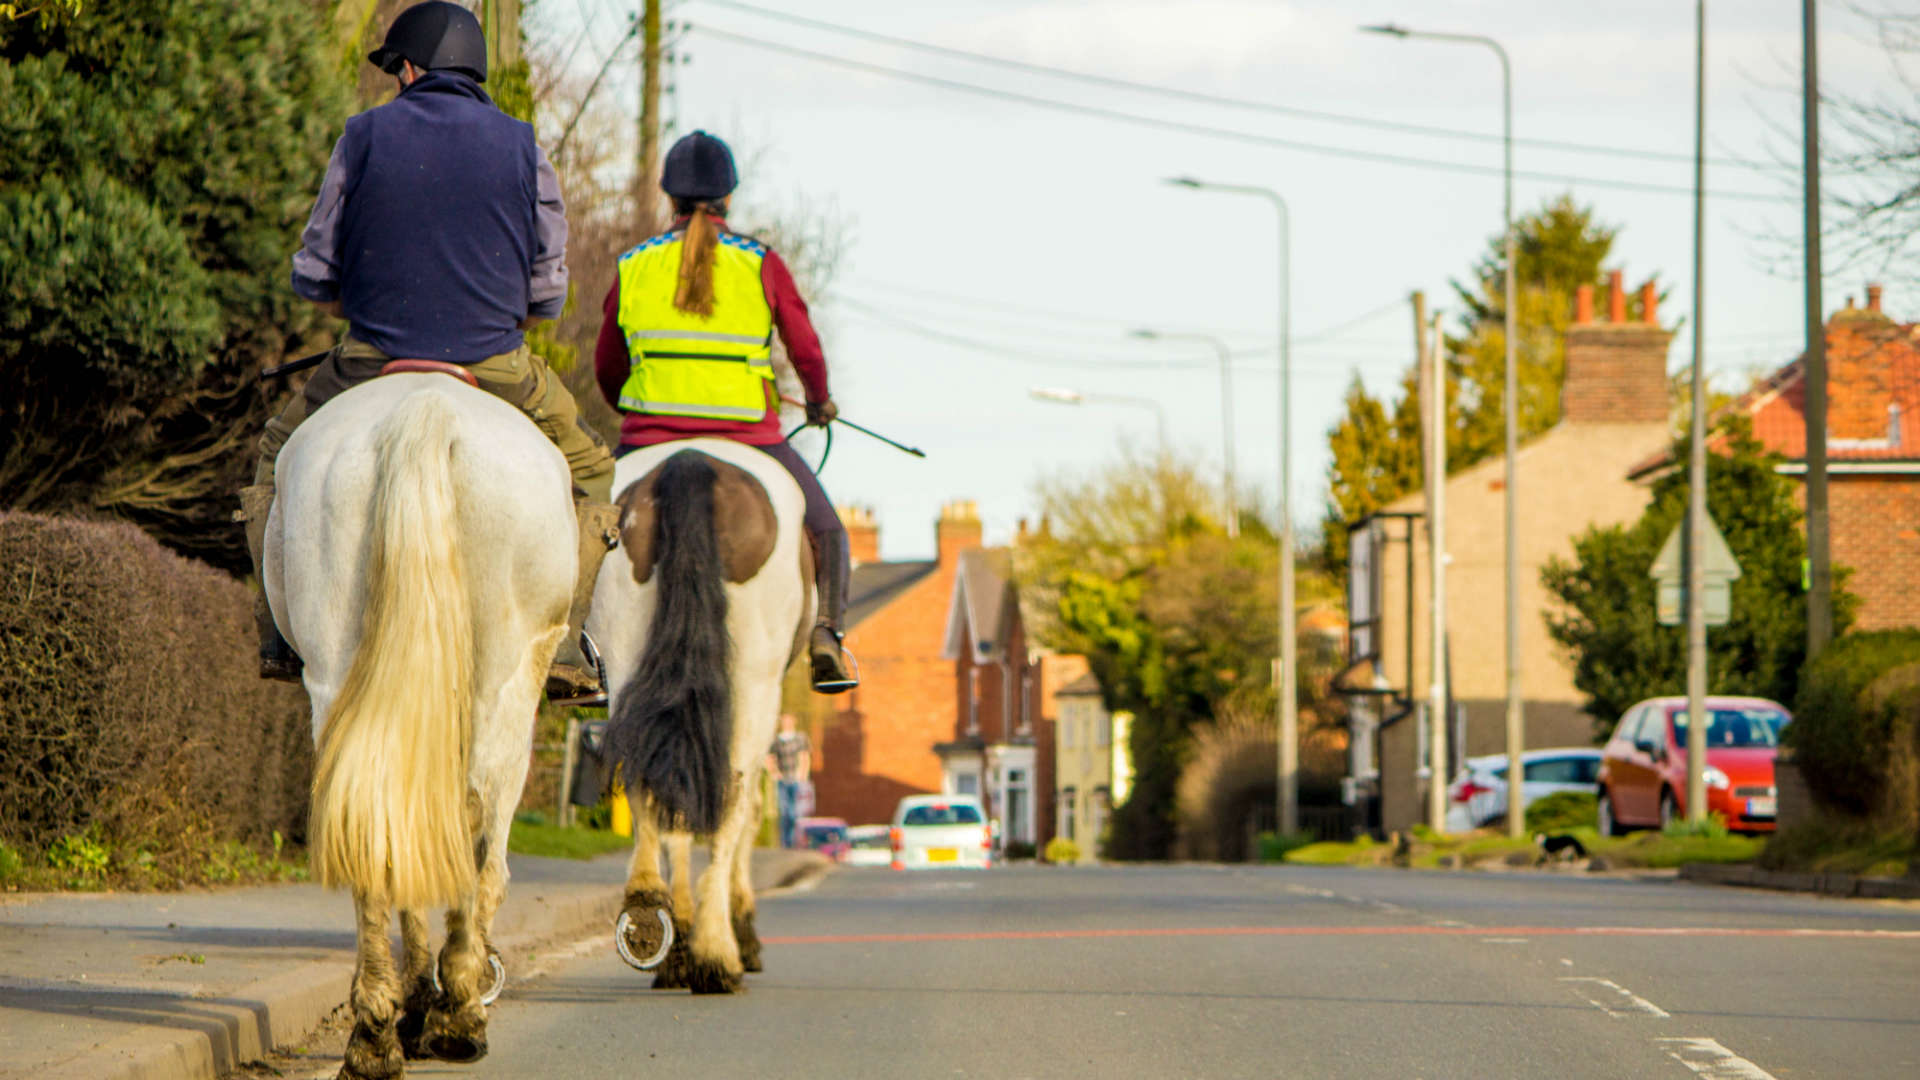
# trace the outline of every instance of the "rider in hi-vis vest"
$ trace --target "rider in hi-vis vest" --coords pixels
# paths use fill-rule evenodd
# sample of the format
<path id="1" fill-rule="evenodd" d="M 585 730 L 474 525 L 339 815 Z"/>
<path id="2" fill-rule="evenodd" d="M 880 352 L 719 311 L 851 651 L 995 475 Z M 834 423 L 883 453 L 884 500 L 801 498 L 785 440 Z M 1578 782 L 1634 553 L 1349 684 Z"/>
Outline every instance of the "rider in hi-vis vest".
<path id="1" fill-rule="evenodd" d="M 828 394 L 825 360 L 805 306 L 781 258 L 758 240 L 728 231 L 723 215 L 737 178 L 731 153 L 723 141 L 699 130 L 677 141 L 665 159 L 661 186 L 673 201 L 676 218 L 668 231 L 644 240 L 621 257 L 595 352 L 596 377 L 605 399 L 623 413 L 620 453 L 672 440 L 704 436 L 728 438 L 758 447 L 783 463 L 806 497 L 805 525 L 815 549 L 819 614 L 809 642 L 813 686 L 822 693 L 839 693 L 858 685 L 841 645 L 850 566 L 847 536 L 817 478 L 782 436 L 771 347 L 777 332 L 806 391 L 808 422 L 825 425 L 838 414 Z"/>

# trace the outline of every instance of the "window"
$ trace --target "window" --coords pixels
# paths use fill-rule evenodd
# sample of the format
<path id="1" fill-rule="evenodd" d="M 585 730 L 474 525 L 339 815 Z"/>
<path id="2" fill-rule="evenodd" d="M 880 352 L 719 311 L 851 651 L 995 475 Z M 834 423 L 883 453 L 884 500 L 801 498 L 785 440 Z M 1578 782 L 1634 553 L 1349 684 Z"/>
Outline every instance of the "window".
<path id="1" fill-rule="evenodd" d="M 1709 748 L 1728 747 L 1772 747 L 1778 745 L 1778 735 L 1784 720 L 1779 710 L 1766 708 L 1719 708 L 1707 710 L 1706 744 Z M 1680 707 L 1670 711 L 1676 742 L 1683 748 L 1686 744 L 1689 718 L 1686 708 Z"/>
<path id="2" fill-rule="evenodd" d="M 908 826 L 927 826 L 980 824 L 982 820 L 978 807 L 968 804 L 928 804 L 909 808 L 903 817 L 902 824 Z"/>
<path id="3" fill-rule="evenodd" d="M 1060 728 L 1060 741 L 1063 748 L 1073 748 L 1076 744 L 1076 730 L 1079 720 L 1079 714 L 1077 704 L 1068 704 L 1063 707 Z"/>
<path id="4" fill-rule="evenodd" d="M 1060 823 L 1059 835 L 1071 840 L 1076 839 L 1076 800 L 1077 792 L 1073 786 L 1062 789 L 1059 813 Z"/>
<path id="5" fill-rule="evenodd" d="M 1629 711 L 1619 724 L 1616 733 L 1616 738 L 1629 743 L 1635 742 L 1638 738 L 1637 731 L 1647 710 L 1643 707 L 1637 706 Z"/>
<path id="6" fill-rule="evenodd" d="M 979 782 L 978 774 L 970 772 L 965 772 L 954 775 L 954 789 L 956 794 L 974 796 L 979 794 Z"/>
<path id="7" fill-rule="evenodd" d="M 1598 759 L 1590 756 L 1569 756 L 1549 758 L 1526 763 L 1522 766 L 1526 782 L 1536 782 L 1570 784 L 1589 784 L 1597 782 Z"/>
<path id="8" fill-rule="evenodd" d="M 1103 748 L 1108 746 L 1111 741 L 1111 722 L 1102 722 L 1100 711 L 1090 706 L 1087 711 L 1089 724 L 1094 728 L 1095 745 Z"/>

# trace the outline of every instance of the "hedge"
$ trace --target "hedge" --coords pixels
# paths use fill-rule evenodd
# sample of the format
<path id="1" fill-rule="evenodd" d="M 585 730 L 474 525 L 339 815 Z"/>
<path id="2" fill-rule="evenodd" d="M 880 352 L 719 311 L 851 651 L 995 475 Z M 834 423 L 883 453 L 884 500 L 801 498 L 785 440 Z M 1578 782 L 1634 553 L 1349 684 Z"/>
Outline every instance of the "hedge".
<path id="1" fill-rule="evenodd" d="M 100 837 L 165 876 L 186 878 L 211 844 L 302 839 L 311 770 L 311 737 L 306 698 L 300 688 L 258 679 L 250 590 L 225 574 L 167 551 L 131 525 L 0 512 L 0 843 L 41 849 L 83 832 Z"/>
<path id="2" fill-rule="evenodd" d="M 1906 629 L 1850 634 L 1839 639 L 1805 667 L 1794 703 L 1794 718 L 1783 737 L 1815 797 L 1829 807 L 1863 818 L 1908 813 L 1914 794 L 1900 789 L 1909 783 L 1916 755 L 1914 715 L 1920 708 L 1920 641 L 1920 630 Z"/>

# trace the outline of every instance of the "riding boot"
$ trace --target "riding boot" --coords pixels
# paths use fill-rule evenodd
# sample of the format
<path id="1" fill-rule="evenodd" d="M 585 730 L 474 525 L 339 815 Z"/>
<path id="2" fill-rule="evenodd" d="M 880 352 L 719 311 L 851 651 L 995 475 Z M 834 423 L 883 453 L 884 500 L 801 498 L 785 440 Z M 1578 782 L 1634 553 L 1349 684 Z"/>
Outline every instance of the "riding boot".
<path id="1" fill-rule="evenodd" d="M 546 693 L 552 701 L 574 704 L 604 703 L 606 690 L 601 684 L 601 672 L 584 626 L 603 559 L 617 543 L 621 508 L 610 503 L 576 497 L 575 507 L 578 524 L 579 566 L 574 593 L 568 616 L 568 631 L 555 653 L 547 680 Z"/>
<path id="2" fill-rule="evenodd" d="M 814 690 L 823 694 L 838 694 L 859 686 L 857 667 L 842 646 L 850 564 L 850 554 L 847 536 L 842 530 L 814 537 L 816 555 L 817 619 L 809 640 L 812 681 Z"/>
<path id="3" fill-rule="evenodd" d="M 265 591 L 265 582 L 262 570 L 265 531 L 275 492 L 274 484 L 266 482 L 241 489 L 241 508 L 236 516 L 243 522 L 246 541 L 251 557 L 258 587 L 254 599 L 254 611 L 259 640 L 258 651 L 260 678 L 295 683 L 301 682 L 303 662 L 283 636 L 272 613 Z"/>

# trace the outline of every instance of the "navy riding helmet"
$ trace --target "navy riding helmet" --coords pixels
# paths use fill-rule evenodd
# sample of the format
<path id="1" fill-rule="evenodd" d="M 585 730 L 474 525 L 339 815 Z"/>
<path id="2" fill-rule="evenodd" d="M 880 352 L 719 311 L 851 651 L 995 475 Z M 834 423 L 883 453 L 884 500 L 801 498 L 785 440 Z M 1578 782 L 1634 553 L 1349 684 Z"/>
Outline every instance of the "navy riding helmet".
<path id="1" fill-rule="evenodd" d="M 676 141 L 667 154 L 663 168 L 661 185 L 666 194 L 676 199 L 700 201 L 724 198 L 736 188 L 738 179 L 731 151 L 724 141 L 701 130 L 697 130 Z"/>
<path id="2" fill-rule="evenodd" d="M 394 18 L 381 47 L 368 54 L 369 61 L 385 73 L 399 75 L 403 61 L 409 61 L 419 70 L 454 70 L 484 83 L 487 72 L 487 47 L 480 23 L 470 11 L 447 0 L 428 0 L 409 7 Z"/>

